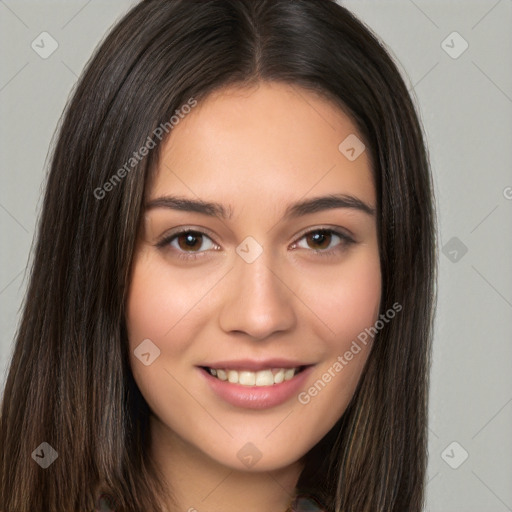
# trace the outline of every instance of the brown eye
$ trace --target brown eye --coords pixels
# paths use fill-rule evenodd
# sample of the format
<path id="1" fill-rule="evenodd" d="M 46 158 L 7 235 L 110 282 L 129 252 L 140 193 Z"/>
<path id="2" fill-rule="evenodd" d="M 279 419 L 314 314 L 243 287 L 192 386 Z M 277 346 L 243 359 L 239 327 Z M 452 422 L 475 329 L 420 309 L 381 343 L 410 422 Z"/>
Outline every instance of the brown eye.
<path id="1" fill-rule="evenodd" d="M 310 248 L 315 249 L 325 249 L 329 247 L 332 237 L 332 233 L 328 231 L 315 231 L 306 235 L 306 239 Z M 312 245 L 309 244 L 311 240 Z"/>
<path id="2" fill-rule="evenodd" d="M 201 247 L 203 240 L 203 234 L 196 232 L 191 231 L 179 234 L 176 238 L 178 245 L 181 250 L 195 252 L 195 249 L 199 249 Z"/>
<path id="3" fill-rule="evenodd" d="M 328 255 L 341 250 L 356 242 L 352 238 L 345 234 L 331 229 L 316 229 L 304 234 L 295 245 L 300 248 L 312 250 L 315 254 L 322 255 Z"/>
<path id="4" fill-rule="evenodd" d="M 162 249 L 169 249 L 178 256 L 187 257 L 185 256 L 194 257 L 196 254 L 201 255 L 211 249 L 218 249 L 218 247 L 209 236 L 204 233 L 190 229 L 186 229 L 167 236 L 157 243 L 157 246 Z"/>

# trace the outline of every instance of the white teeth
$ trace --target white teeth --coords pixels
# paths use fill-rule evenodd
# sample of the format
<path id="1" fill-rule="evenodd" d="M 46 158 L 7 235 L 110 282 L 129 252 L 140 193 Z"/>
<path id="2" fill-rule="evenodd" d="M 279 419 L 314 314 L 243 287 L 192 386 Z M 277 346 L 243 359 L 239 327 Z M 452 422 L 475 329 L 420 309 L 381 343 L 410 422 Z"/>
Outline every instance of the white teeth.
<path id="1" fill-rule="evenodd" d="M 284 381 L 285 374 L 285 370 L 283 369 L 279 369 L 277 373 L 274 376 L 274 382 L 276 383 L 280 383 Z"/>
<path id="2" fill-rule="evenodd" d="M 266 386 L 273 385 L 274 383 L 274 375 L 273 375 L 271 370 L 264 370 L 262 371 L 258 371 L 256 374 L 256 385 L 259 386 Z"/>
<path id="3" fill-rule="evenodd" d="M 268 369 L 255 372 L 243 370 L 243 371 L 220 369 L 215 369 L 209 368 L 209 373 L 220 380 L 229 382 L 246 386 L 269 386 L 281 383 L 284 381 L 291 380 L 298 372 L 300 368 L 280 368 Z"/>
<path id="4" fill-rule="evenodd" d="M 256 375 L 254 372 L 246 371 L 240 371 L 238 377 L 238 383 L 243 385 L 250 386 L 251 386 L 255 385 L 256 381 Z"/>
<path id="5" fill-rule="evenodd" d="M 293 369 L 286 369 L 284 373 L 284 380 L 288 380 L 292 379 L 295 373 L 295 370 Z"/>

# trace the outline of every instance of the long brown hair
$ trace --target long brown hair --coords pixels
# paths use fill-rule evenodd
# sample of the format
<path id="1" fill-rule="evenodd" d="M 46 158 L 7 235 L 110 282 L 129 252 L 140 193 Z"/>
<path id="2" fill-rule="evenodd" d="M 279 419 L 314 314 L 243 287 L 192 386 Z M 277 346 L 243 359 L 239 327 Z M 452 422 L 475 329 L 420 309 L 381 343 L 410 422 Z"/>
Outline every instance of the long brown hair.
<path id="1" fill-rule="evenodd" d="M 423 507 L 427 434 L 428 377 L 435 293 L 436 237 L 431 177 L 420 123 L 406 87 L 396 67 L 378 39 L 346 9 L 329 0 L 145 0 L 134 7 L 113 29 L 89 62 L 66 109 L 52 156 L 27 293 L 3 397 L 0 421 L 0 511 L 9 512 L 93 511 L 102 492 L 111 493 L 120 512 L 160 511 L 156 495 L 164 496 L 165 486 L 147 454 L 149 410 L 134 381 L 129 365 L 125 319 L 125 301 L 147 179 L 158 159 L 158 147 L 122 173 L 122 180 L 110 181 L 156 129 L 192 98 L 199 102 L 213 90 L 229 85 L 249 86 L 260 81 L 281 81 L 321 93 L 355 120 L 371 156 L 376 187 L 382 282 L 381 313 L 398 303 L 403 307 L 398 319 L 386 323 L 378 333 L 358 387 L 347 410 L 330 432 L 309 453 L 297 489 L 320 499 L 329 512 L 419 512 Z M 52 466 L 42 469 L 32 458 L 32 453 L 45 441 L 59 454 Z"/>

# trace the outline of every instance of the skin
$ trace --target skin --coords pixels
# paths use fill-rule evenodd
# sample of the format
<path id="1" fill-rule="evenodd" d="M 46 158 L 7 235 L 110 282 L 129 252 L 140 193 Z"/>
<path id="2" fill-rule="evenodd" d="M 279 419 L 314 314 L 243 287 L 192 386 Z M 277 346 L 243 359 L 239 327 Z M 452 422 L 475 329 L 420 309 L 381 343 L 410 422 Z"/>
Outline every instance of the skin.
<path id="1" fill-rule="evenodd" d="M 315 364 L 302 391 L 311 387 L 350 347 L 356 336 L 378 319 L 381 291 L 381 277 L 375 216 L 350 207 L 325 210 L 286 220 L 281 218 L 288 204 L 326 194 L 350 194 L 376 209 L 375 189 L 367 150 L 352 162 L 337 148 L 348 135 L 359 133 L 350 118 L 328 101 L 310 91 L 281 83 L 261 83 L 251 89 L 225 88 L 209 96 L 176 125 L 164 145 L 156 172 L 148 188 L 148 202 L 170 194 L 220 203 L 232 213 L 230 220 L 162 207 L 147 208 L 135 257 L 127 305 L 127 317 L 132 371 L 137 384 L 151 409 L 151 454 L 173 489 L 179 510 L 206 512 L 262 511 L 283 512 L 288 505 L 302 467 L 301 459 L 332 427 L 343 414 L 355 390 L 372 345 L 370 341 L 307 405 L 300 404 L 296 395 L 283 404 L 262 411 L 235 407 L 220 399 L 199 375 L 198 365 L 218 360 L 287 358 Z M 205 233 L 188 252 L 184 234 L 160 248 L 157 242 L 180 226 Z M 133 352 L 144 339 L 151 339 L 161 352 L 151 365 L 144 366 Z M 249 265 L 235 250 L 250 235 L 264 248 L 262 254 Z M 258 462 L 248 469 L 236 454 L 249 441 L 263 454 Z M 335 234 L 320 242 L 306 234 L 324 226 L 351 235 L 355 243 L 347 244 Z M 200 255 L 195 261 L 177 258 L 191 253 Z"/>

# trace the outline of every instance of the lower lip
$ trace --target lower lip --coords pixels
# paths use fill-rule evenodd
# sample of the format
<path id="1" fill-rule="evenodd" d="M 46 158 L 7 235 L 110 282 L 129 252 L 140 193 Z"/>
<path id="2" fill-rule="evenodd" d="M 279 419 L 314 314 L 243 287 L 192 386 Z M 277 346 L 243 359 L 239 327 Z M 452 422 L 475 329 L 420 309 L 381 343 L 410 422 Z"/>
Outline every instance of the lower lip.
<path id="1" fill-rule="evenodd" d="M 246 386 L 223 381 L 213 376 L 206 370 L 199 368 L 201 374 L 211 388 L 220 398 L 234 406 L 249 409 L 266 409 L 274 407 L 284 403 L 294 396 L 298 396 L 297 395 L 312 371 L 313 366 L 308 366 L 301 372 L 295 375 L 292 379 L 270 386 Z"/>

